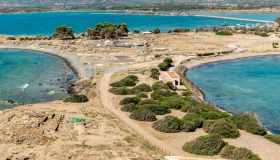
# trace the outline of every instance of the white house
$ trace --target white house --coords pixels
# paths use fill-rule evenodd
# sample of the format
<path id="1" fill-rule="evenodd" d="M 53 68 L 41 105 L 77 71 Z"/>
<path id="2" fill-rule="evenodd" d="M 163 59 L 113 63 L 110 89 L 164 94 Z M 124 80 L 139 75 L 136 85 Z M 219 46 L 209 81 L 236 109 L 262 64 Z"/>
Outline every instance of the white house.
<path id="1" fill-rule="evenodd" d="M 166 83 L 168 82 L 172 82 L 173 86 L 176 88 L 178 88 L 180 85 L 180 77 L 176 72 L 172 71 L 164 71 L 160 72 L 159 80 L 162 82 Z"/>

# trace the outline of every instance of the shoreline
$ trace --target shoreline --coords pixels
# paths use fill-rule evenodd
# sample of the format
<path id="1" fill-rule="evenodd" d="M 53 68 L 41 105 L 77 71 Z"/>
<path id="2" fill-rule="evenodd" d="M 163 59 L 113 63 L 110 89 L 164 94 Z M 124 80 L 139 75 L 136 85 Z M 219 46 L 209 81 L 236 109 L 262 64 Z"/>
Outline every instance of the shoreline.
<path id="1" fill-rule="evenodd" d="M 220 62 L 224 62 L 228 61 L 237 60 L 255 57 L 274 56 L 280 55 L 280 52 L 268 52 L 266 53 L 246 53 L 232 54 L 214 57 L 208 57 L 200 59 L 191 60 L 187 62 L 182 62 L 180 65 L 182 68 L 179 69 L 180 74 L 184 76 L 183 78 L 184 78 L 189 86 L 190 86 L 195 98 L 197 98 L 201 101 L 208 103 L 213 104 L 213 102 L 207 101 L 205 97 L 206 96 L 203 90 L 193 82 L 186 76 L 186 74 L 190 69 L 204 65 Z M 219 106 L 215 104 L 213 105 L 219 110 L 223 112 L 225 112 L 231 115 L 232 115 L 235 113 L 227 111 L 223 106 Z M 264 126 L 262 121 L 261 121 L 256 113 L 255 113 L 257 121 L 258 121 L 260 125 L 264 127 L 269 134 L 274 134 Z"/>

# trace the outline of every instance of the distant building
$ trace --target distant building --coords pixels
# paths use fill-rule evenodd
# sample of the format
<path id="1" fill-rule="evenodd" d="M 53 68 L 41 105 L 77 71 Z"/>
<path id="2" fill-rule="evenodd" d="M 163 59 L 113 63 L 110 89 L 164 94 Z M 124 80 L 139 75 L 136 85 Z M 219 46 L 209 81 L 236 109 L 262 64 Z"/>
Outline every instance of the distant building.
<path id="1" fill-rule="evenodd" d="M 172 82 L 173 86 L 176 88 L 178 88 L 180 85 L 180 76 L 174 71 L 163 71 L 161 72 L 160 73 L 159 80 L 162 82 L 166 83 L 168 82 Z"/>

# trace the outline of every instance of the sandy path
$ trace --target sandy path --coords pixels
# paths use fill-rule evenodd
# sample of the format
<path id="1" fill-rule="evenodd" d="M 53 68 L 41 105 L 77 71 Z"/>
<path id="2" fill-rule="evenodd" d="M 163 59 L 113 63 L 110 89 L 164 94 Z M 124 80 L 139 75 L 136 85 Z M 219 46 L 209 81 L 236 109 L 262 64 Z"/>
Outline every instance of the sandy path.
<path id="1" fill-rule="evenodd" d="M 100 96 L 103 106 L 113 113 L 114 114 L 123 122 L 140 135 L 146 140 L 161 150 L 165 152 L 169 155 L 183 157 L 187 157 L 181 159 L 192 160 L 216 160 L 219 158 L 200 157 L 202 156 L 191 155 L 185 152 L 181 149 L 178 149 L 167 143 L 158 139 L 151 134 L 151 133 L 147 131 L 132 120 L 123 112 L 117 109 L 115 104 L 113 104 L 113 94 L 109 93 L 111 77 L 114 73 L 119 72 L 125 70 L 129 68 L 141 68 L 144 66 L 150 65 L 147 63 L 144 63 L 140 64 L 136 64 L 136 65 L 117 68 L 115 68 L 105 73 L 101 79 L 99 84 L 99 88 Z M 158 64 L 155 62 L 151 63 L 150 64 Z"/>

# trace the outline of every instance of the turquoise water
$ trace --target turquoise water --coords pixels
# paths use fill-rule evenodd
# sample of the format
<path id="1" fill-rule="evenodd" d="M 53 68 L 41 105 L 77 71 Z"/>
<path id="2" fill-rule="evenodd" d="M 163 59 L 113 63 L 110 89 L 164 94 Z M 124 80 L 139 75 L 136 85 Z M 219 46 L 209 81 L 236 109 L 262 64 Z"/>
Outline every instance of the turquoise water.
<path id="1" fill-rule="evenodd" d="M 227 17 L 241 18 L 246 19 L 262 20 L 269 21 L 275 21 L 280 15 L 280 13 L 264 12 L 220 12 L 214 13 L 216 12 L 211 12 L 210 15 L 220 16 Z M 204 14 L 209 14 L 207 13 L 206 13 Z"/>
<path id="2" fill-rule="evenodd" d="M 273 132 L 273 133 L 280 134 L 280 65 L 280 56 L 268 56 L 264 57 L 257 57 L 216 63 L 208 64 L 193 68 L 186 73 L 187 77 L 204 91 L 206 100 L 214 103 L 228 111 L 235 113 L 246 112 L 256 112 L 266 128 Z"/>
<path id="3" fill-rule="evenodd" d="M 17 104 L 21 104 L 43 102 L 53 100 L 65 98 L 67 95 L 66 88 L 69 83 L 74 81 L 76 77 L 70 68 L 66 64 L 64 60 L 55 56 L 48 55 L 33 51 L 23 50 L 0 49 L 0 109 L 4 109 L 6 108 L 13 107 L 13 105 L 8 105 L 5 101 L 11 99 L 17 102 Z"/>
<path id="4" fill-rule="evenodd" d="M 95 26 L 98 23 L 104 22 L 119 23 L 128 23 L 130 30 L 139 30 L 144 31 L 159 28 L 163 31 L 167 31 L 179 27 L 194 28 L 215 26 L 230 25 L 255 25 L 255 22 L 251 22 L 235 20 L 231 20 L 212 18 L 189 16 L 164 16 L 142 15 L 136 15 L 117 13 L 101 13 L 79 12 L 49 12 L 45 13 L 16 13 L 0 14 L 0 34 L 17 35 L 51 35 L 54 31 L 57 26 L 64 25 L 72 26 L 75 31 L 79 33 L 85 31 L 87 28 Z"/>

